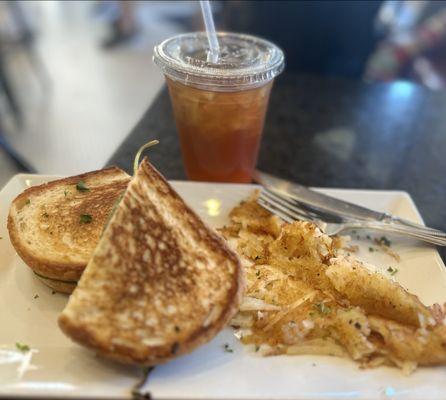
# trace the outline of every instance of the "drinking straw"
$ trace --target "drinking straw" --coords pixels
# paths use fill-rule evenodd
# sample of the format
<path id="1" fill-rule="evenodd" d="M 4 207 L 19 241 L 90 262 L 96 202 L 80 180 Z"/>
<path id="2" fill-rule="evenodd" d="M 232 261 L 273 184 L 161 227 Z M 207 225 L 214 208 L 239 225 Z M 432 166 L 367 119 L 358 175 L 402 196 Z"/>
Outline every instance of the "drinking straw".
<path id="1" fill-rule="evenodd" d="M 213 63 L 217 63 L 219 56 L 219 45 L 216 33 L 215 28 L 212 12 L 209 0 L 200 0 L 200 4 L 207 35 L 210 50 L 208 56 L 208 61 Z"/>

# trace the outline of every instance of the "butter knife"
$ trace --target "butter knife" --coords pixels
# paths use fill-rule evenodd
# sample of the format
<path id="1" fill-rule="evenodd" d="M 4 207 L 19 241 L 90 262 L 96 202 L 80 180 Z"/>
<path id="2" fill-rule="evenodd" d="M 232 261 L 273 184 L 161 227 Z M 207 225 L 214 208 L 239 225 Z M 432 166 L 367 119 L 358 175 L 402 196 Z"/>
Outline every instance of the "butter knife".
<path id="1" fill-rule="evenodd" d="M 437 233 L 442 235 L 446 234 L 441 231 L 424 226 L 392 215 L 388 213 L 378 212 L 349 202 L 343 201 L 310 189 L 302 185 L 282 179 L 255 169 L 253 176 L 254 181 L 268 189 L 282 192 L 316 213 L 320 212 L 327 213 L 335 217 L 378 221 L 393 224 L 398 224 L 425 231 L 433 234 Z"/>

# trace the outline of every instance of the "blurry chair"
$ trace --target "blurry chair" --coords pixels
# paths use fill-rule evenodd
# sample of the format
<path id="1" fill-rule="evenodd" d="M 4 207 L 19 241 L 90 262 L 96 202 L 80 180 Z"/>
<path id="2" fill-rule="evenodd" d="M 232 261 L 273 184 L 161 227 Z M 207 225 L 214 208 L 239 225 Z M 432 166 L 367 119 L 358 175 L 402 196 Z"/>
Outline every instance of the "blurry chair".
<path id="1" fill-rule="evenodd" d="M 22 120 L 22 113 L 17 99 L 9 78 L 5 64 L 5 57 L 0 50 L 0 90 L 4 95 L 8 104 L 9 108 L 13 114 L 17 124 L 21 124 Z"/>
<path id="2" fill-rule="evenodd" d="M 2 31 L 0 37 L 0 92 L 3 93 L 5 99 L 18 126 L 21 126 L 23 122 L 23 113 L 17 96 L 14 90 L 7 67 L 7 57 L 15 51 L 22 51 L 26 56 L 32 70 L 38 79 L 42 87 L 45 92 L 50 86 L 50 80 L 46 69 L 42 61 L 34 49 L 34 42 L 35 36 L 24 15 L 20 2 L 14 1 L 1 2 L 2 17 L 14 28 L 13 34 Z M 28 172 L 35 172 L 34 168 L 12 148 L 6 139 L 3 133 L 2 124 L 4 117 L 0 116 L 0 147 L 3 151 L 19 169 Z"/>
<path id="3" fill-rule="evenodd" d="M 25 55 L 27 59 L 32 71 L 38 80 L 43 91 L 48 91 L 51 87 L 51 80 L 44 62 L 36 51 L 34 46 L 36 36 L 34 31 L 30 25 L 24 13 L 20 2 L 11 0 L 1 3 L 4 17 L 8 22 L 11 27 L 12 32 L 1 32 L 0 37 L 0 56 L 4 61 L 11 53 L 20 52 Z M 17 108 L 19 108 L 18 102 L 16 101 Z"/>
<path id="4" fill-rule="evenodd" d="M 18 154 L 10 145 L 6 140 L 0 127 L 0 156 L 6 155 L 11 162 L 16 166 L 18 170 L 25 172 L 32 173 L 36 173 L 35 168 L 25 159 Z"/>

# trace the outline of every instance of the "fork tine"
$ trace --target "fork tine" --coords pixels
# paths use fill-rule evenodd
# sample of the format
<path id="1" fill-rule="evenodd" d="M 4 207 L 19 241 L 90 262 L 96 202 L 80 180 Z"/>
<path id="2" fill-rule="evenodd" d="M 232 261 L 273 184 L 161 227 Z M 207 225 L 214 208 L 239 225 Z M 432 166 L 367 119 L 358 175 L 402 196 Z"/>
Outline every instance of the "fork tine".
<path id="1" fill-rule="evenodd" d="M 270 208 L 269 211 L 270 211 L 279 216 L 282 217 L 279 212 L 286 217 L 292 221 L 299 220 L 311 221 L 311 219 L 301 211 L 294 210 L 290 209 L 287 205 L 282 204 L 275 199 L 268 197 L 265 193 L 261 192 L 259 199 L 258 197 L 259 204 L 265 207 L 265 204 L 274 210 L 272 212 Z"/>
<path id="2" fill-rule="evenodd" d="M 307 216 L 315 220 L 321 220 L 333 222 L 341 222 L 341 217 L 326 212 L 312 207 L 311 205 L 303 204 L 294 198 L 284 193 L 273 190 L 264 187 L 265 192 L 269 194 L 275 198 L 287 203 L 291 208 L 300 210 L 302 212 Z"/>
<path id="3" fill-rule="evenodd" d="M 289 216 L 276 208 L 272 207 L 269 203 L 258 197 L 257 202 L 257 203 L 267 210 L 271 212 L 272 214 L 276 215 L 286 222 L 291 223 L 295 221 L 295 219 Z"/>
<path id="4" fill-rule="evenodd" d="M 308 221 L 313 220 L 317 218 L 314 214 L 306 212 L 306 210 L 300 208 L 295 204 L 268 190 L 264 190 L 260 195 L 268 201 L 273 202 L 273 204 L 277 204 L 281 206 L 285 209 L 290 213 L 299 215 L 294 219 L 304 219 Z"/>
<path id="5" fill-rule="evenodd" d="M 290 216 L 282 211 L 271 205 L 272 204 L 259 197 L 256 202 L 271 213 L 281 218 L 286 222 L 291 223 L 293 223 L 296 219 Z"/>

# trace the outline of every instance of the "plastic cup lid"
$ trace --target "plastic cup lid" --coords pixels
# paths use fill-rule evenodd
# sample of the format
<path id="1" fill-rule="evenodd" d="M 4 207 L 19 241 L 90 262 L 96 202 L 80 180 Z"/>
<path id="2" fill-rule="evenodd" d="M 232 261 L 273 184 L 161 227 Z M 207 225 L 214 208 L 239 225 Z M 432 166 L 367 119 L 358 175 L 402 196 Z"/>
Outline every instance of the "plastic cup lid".
<path id="1" fill-rule="evenodd" d="M 168 39 L 155 47 L 153 60 L 169 78 L 190 85 L 213 91 L 237 91 L 257 87 L 266 83 L 282 72 L 284 67 L 284 56 L 282 50 L 270 42 L 250 35 L 221 32 L 217 34 L 220 47 L 219 60 L 215 63 L 208 61 L 209 46 L 205 31 L 179 35 Z"/>

